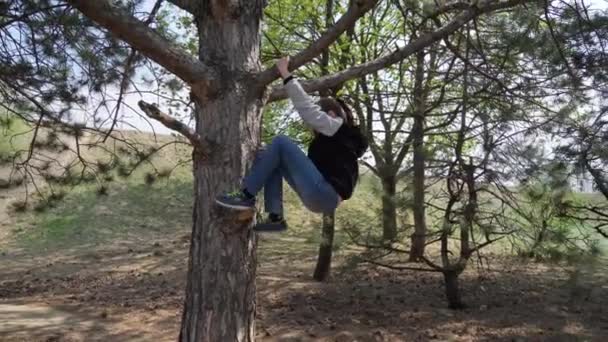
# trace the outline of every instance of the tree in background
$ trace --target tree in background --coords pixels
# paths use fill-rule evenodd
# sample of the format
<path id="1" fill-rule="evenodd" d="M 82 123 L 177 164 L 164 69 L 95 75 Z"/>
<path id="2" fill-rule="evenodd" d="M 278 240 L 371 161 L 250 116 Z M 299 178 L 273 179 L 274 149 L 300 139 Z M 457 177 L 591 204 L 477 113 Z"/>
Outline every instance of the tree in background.
<path id="1" fill-rule="evenodd" d="M 467 27 L 444 39 L 443 44 L 453 56 L 453 62 L 449 64 L 453 74 L 440 93 L 444 99 L 441 106 L 428 112 L 426 118 L 435 117 L 436 132 L 427 132 L 426 149 L 433 152 L 423 165 L 430 176 L 425 178 L 437 186 L 433 189 L 427 185 L 428 199 L 424 204 L 429 212 L 429 230 L 426 235 L 429 243 L 440 243 L 439 256 L 423 254 L 420 258 L 428 267 L 412 267 L 394 259 L 396 254 L 407 252 L 398 246 L 387 247 L 379 256 L 386 259 L 388 263 L 379 262 L 376 256 L 367 261 L 396 269 L 443 272 L 449 306 L 457 309 L 464 305 L 458 284 L 458 277 L 465 269 L 471 257 L 485 247 L 504 237 L 526 229 L 525 224 L 517 219 L 517 205 L 521 198 L 508 184 L 516 183 L 533 174 L 533 170 L 526 166 L 524 149 L 541 141 L 527 137 L 540 135 L 569 110 L 567 102 L 558 101 L 559 106 L 548 106 L 547 99 L 554 100 L 564 93 L 563 84 L 554 84 L 554 74 L 541 72 L 550 69 L 547 62 L 554 51 L 550 31 L 543 25 L 545 9 L 541 6 L 494 16 L 491 20 L 475 19 Z M 550 212 L 545 208 L 544 214 L 559 215 L 560 202 L 548 202 Z M 443 17 L 431 17 L 435 25 L 441 26 Z"/>
<path id="2" fill-rule="evenodd" d="M 559 139 L 556 159 L 569 165 L 569 175 L 573 177 L 578 174 L 589 175 L 594 185 L 594 189 L 600 193 L 604 199 L 608 199 L 608 118 L 608 104 L 605 99 L 608 94 L 608 54 L 606 41 L 608 37 L 608 11 L 592 11 L 584 1 L 575 1 L 571 3 L 546 3 L 545 8 L 545 20 L 551 28 L 551 40 L 555 48 L 550 69 L 555 79 L 552 87 L 568 89 L 567 109 L 548 133 Z M 571 212 L 566 215 L 586 222 L 598 235 L 608 238 L 608 207 L 600 201 L 592 201 L 587 203 L 570 203 Z"/>

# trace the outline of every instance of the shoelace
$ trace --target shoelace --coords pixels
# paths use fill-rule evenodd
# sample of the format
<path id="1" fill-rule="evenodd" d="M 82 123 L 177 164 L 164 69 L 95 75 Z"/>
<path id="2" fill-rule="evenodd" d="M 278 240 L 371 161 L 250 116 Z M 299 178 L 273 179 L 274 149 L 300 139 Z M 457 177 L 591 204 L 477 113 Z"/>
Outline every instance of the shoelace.
<path id="1" fill-rule="evenodd" d="M 241 197 L 242 195 L 242 194 L 241 190 L 233 190 L 235 191 L 228 192 L 227 195 L 229 197 L 235 198 L 236 197 Z"/>

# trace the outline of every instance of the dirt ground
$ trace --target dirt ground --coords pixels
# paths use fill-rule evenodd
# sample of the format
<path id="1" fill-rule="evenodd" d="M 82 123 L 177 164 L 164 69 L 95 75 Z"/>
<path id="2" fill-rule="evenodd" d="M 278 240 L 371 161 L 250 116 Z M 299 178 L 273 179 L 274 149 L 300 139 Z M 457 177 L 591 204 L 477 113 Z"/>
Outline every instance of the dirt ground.
<path id="1" fill-rule="evenodd" d="M 445 308 L 441 278 L 435 273 L 396 272 L 363 266 L 349 267 L 343 257 L 336 258 L 332 279 L 327 283 L 318 283 L 310 279 L 315 259 L 314 249 L 304 250 L 289 249 L 298 242 L 282 236 L 279 240 L 260 240 L 260 263 L 258 271 L 257 337 L 261 341 L 603 341 L 608 340 L 608 283 L 594 276 L 573 277 L 566 269 L 494 258 L 486 271 L 473 270 L 463 275 L 462 283 L 468 308 L 462 311 L 453 311 Z M 120 242 L 109 246 L 91 246 L 52 254 L 5 250 L 0 257 L 0 341 L 174 341 L 178 333 L 187 264 L 189 236 L 182 232 L 179 237 Z"/>

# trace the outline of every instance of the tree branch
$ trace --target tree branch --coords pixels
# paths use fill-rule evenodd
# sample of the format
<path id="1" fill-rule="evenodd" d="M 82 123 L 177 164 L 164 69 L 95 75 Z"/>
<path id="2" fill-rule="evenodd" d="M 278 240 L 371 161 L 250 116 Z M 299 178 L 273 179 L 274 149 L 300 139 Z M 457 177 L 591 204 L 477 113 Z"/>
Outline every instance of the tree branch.
<path id="1" fill-rule="evenodd" d="M 587 170 L 591 175 L 594 180 L 599 191 L 608 199 L 608 183 L 604 178 L 601 172 L 593 167 L 592 166 L 588 159 L 587 155 L 585 154 L 583 159 L 584 165 Z"/>
<path id="2" fill-rule="evenodd" d="M 602 228 L 602 227 L 607 226 L 604 224 L 599 224 L 593 227 L 596 232 L 603 236 L 603 237 L 608 239 L 608 232 L 603 231 Z"/>
<path id="3" fill-rule="evenodd" d="M 144 55 L 162 66 L 191 85 L 197 84 L 202 85 L 218 77 L 215 72 L 196 58 L 170 42 L 148 27 L 145 24 L 116 7 L 111 5 L 108 0 L 67 0 L 67 2 L 83 13 L 83 14 L 109 31 L 115 36 L 125 41 Z"/>
<path id="4" fill-rule="evenodd" d="M 365 160 L 361 160 L 360 163 L 367 167 L 373 174 L 377 176 L 379 173 L 376 167 L 375 167 L 366 161 Z"/>
<path id="5" fill-rule="evenodd" d="M 469 1 L 454 1 L 445 3 L 441 4 L 438 4 L 436 9 L 433 13 L 428 15 L 427 18 L 436 17 L 442 14 L 444 14 L 451 11 L 460 9 L 463 10 L 467 9 L 470 5 L 471 5 Z"/>
<path id="6" fill-rule="evenodd" d="M 488 240 L 481 244 L 477 246 L 470 250 L 468 254 L 472 254 L 477 251 L 478 251 L 487 246 L 491 244 L 504 238 L 506 236 L 504 235 L 497 238 Z M 509 234 L 514 232 L 510 232 L 506 234 Z"/>
<path id="7" fill-rule="evenodd" d="M 191 14 L 194 14 L 196 11 L 196 7 L 194 4 L 192 0 L 166 0 L 169 2 L 174 5 Z"/>
<path id="8" fill-rule="evenodd" d="M 310 61 L 321 53 L 325 49 L 337 40 L 340 35 L 350 28 L 354 26 L 358 19 L 375 6 L 378 0 L 357 0 L 351 5 L 347 11 L 337 22 L 321 35 L 319 39 L 315 41 L 307 48 L 291 58 L 289 69 L 294 70 Z M 274 65 L 260 73 L 258 77 L 259 85 L 266 86 L 279 77 L 279 73 Z"/>
<path id="9" fill-rule="evenodd" d="M 447 24 L 433 32 L 427 33 L 403 47 L 386 56 L 378 58 L 369 62 L 358 65 L 334 74 L 318 78 L 313 80 L 302 82 L 303 88 L 308 92 L 312 92 L 334 87 L 351 79 L 358 78 L 382 69 L 394 64 L 446 37 L 459 29 L 470 20 L 482 14 L 502 9 L 513 7 L 533 0 L 487 0 L 474 5 L 470 5 L 465 11 L 458 15 Z M 268 102 L 272 102 L 287 98 L 287 93 L 283 86 L 274 88 L 270 95 Z"/>
<path id="10" fill-rule="evenodd" d="M 364 260 L 364 262 L 378 266 L 394 270 L 408 270 L 415 271 L 436 272 L 441 272 L 441 270 L 439 269 L 426 268 L 420 267 L 398 266 L 386 264 L 378 262 L 371 260 Z"/>
<path id="11" fill-rule="evenodd" d="M 105 143 L 110 136 L 114 129 L 117 123 L 123 98 L 128 88 L 131 77 L 133 73 L 134 63 L 136 60 L 137 54 L 137 50 L 132 47 L 130 53 L 125 62 L 123 69 L 123 73 L 119 91 L 118 99 L 116 105 L 114 109 L 114 115 L 112 123 L 110 129 L 106 133 L 102 141 Z M 145 25 L 149 25 L 154 19 L 160 8 L 162 4 L 163 0 L 157 0 L 144 23 Z"/>
<path id="12" fill-rule="evenodd" d="M 158 121 L 166 127 L 180 133 L 190 141 L 195 148 L 198 147 L 203 155 L 207 154 L 210 150 L 209 144 L 205 141 L 192 129 L 183 123 L 168 115 L 162 112 L 154 105 L 143 101 L 139 101 L 138 105 L 147 116 L 157 121 Z"/>

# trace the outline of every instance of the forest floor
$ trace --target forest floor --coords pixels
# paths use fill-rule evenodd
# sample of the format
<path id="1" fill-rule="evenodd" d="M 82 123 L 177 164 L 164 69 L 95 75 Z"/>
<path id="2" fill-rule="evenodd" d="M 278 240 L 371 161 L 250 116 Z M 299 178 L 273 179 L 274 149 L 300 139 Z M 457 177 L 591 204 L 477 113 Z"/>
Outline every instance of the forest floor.
<path id="1" fill-rule="evenodd" d="M 608 283 L 604 277 L 584 272 L 577 275 L 567 268 L 490 256 L 488 268 L 481 271 L 473 268 L 462 276 L 462 288 L 468 308 L 461 311 L 446 310 L 441 277 L 433 273 L 397 272 L 360 265 L 351 265 L 347 250 L 341 252 L 335 260 L 333 273 L 329 282 L 319 283 L 310 279 L 316 257 L 316 246 L 305 239 L 286 235 L 273 239 L 261 238 L 257 286 L 258 291 L 257 336 L 260 341 L 577 341 L 605 341 L 608 336 Z M 4 248 L 0 257 L 0 341 L 174 341 L 178 333 L 187 265 L 189 234 L 181 230 L 166 235 L 123 237 L 105 245 L 87 246 L 51 252 Z"/>

